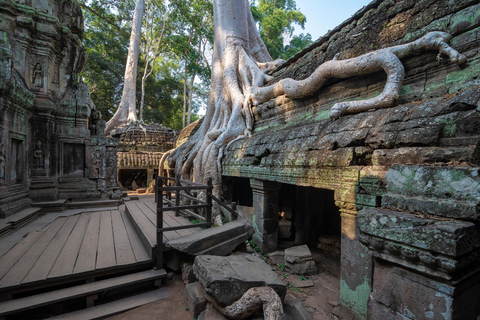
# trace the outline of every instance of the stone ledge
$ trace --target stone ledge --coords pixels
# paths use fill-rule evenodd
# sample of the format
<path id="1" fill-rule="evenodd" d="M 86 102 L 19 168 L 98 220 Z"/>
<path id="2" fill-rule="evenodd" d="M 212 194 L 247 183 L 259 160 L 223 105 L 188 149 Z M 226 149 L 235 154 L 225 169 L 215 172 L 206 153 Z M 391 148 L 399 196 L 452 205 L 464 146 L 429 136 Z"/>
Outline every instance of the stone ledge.
<path id="1" fill-rule="evenodd" d="M 381 209 L 364 209 L 358 213 L 357 222 L 360 233 L 358 237 L 361 242 L 369 248 L 373 256 L 411 268 L 428 274 L 447 279 L 452 279 L 457 271 L 470 267 L 480 260 L 480 236 L 479 229 L 474 223 L 455 220 L 443 220 L 423 218 L 410 213 L 393 211 Z"/>

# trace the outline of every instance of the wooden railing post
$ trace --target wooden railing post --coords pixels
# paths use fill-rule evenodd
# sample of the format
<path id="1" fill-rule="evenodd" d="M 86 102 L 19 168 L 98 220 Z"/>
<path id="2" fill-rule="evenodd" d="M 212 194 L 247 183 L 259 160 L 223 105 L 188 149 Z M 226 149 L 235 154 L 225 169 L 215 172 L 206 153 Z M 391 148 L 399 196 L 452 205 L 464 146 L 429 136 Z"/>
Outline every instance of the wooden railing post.
<path id="1" fill-rule="evenodd" d="M 207 223 L 211 223 L 212 221 L 212 190 L 213 192 L 212 177 L 208 178 L 207 185 L 209 187 L 206 191 L 206 200 L 207 204 L 206 213 L 206 221 Z M 210 228 L 211 224 L 210 225 L 206 227 L 209 228 Z"/>
<path id="2" fill-rule="evenodd" d="M 176 190 L 175 193 L 175 204 L 177 208 L 180 204 L 180 190 Z M 181 186 L 180 179 L 181 178 L 180 174 L 177 174 L 176 177 L 175 182 L 175 186 Z M 179 210 L 175 210 L 175 216 L 179 216 L 180 215 L 180 211 Z"/>
<path id="3" fill-rule="evenodd" d="M 163 179 L 157 177 L 156 186 L 157 186 L 156 191 L 156 195 L 158 200 L 157 203 L 157 219 L 156 223 L 157 231 L 157 243 L 155 265 L 157 269 L 163 269 L 163 190 L 162 192 L 163 186 L 159 183 L 163 183 Z"/>

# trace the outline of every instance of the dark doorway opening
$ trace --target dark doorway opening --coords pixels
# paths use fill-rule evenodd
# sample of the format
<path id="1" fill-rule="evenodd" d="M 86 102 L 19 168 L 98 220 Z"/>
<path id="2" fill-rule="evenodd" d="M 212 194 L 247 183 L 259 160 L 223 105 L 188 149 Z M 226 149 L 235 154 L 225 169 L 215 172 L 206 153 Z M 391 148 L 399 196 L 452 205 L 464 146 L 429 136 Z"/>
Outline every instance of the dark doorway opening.
<path id="1" fill-rule="evenodd" d="M 341 220 L 339 209 L 335 204 L 334 195 L 334 191 L 310 187 L 304 187 L 286 184 L 282 184 L 279 194 L 279 242 L 288 242 L 293 245 L 302 244 L 316 244 L 319 248 L 329 252 L 339 254 L 340 250 Z"/>
<path id="2" fill-rule="evenodd" d="M 145 188 L 147 184 L 147 169 L 119 169 L 118 179 L 119 183 L 123 186 L 124 190 L 136 190 L 139 188 Z"/>

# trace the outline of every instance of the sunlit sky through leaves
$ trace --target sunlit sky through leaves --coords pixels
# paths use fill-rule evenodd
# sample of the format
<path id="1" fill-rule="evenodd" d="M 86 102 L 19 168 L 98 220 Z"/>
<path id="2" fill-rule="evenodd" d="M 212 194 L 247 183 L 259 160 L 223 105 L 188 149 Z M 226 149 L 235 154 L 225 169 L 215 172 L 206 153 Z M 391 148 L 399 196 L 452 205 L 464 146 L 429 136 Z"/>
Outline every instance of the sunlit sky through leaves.
<path id="1" fill-rule="evenodd" d="M 304 31 L 300 27 L 296 27 L 296 34 L 303 33 L 311 33 L 313 41 L 326 34 L 327 31 L 334 28 L 344 21 L 349 18 L 357 11 L 364 6 L 371 2 L 371 0 L 296 0 L 297 8 L 306 16 L 307 20 Z"/>

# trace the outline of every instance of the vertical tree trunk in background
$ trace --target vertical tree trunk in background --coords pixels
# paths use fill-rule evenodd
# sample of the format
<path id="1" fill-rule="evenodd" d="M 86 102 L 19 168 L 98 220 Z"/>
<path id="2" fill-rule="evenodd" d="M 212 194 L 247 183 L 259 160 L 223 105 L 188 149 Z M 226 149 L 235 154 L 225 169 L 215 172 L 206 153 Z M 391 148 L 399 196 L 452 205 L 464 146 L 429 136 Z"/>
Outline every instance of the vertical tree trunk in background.
<path id="1" fill-rule="evenodd" d="M 115 128 L 126 124 L 129 122 L 137 121 L 136 110 L 136 82 L 139 51 L 139 46 L 141 35 L 142 17 L 143 17 L 145 2 L 144 0 L 137 0 L 133 20 L 126 67 L 125 71 L 124 84 L 121 102 L 115 114 L 107 123 L 105 133 L 108 134 Z"/>

